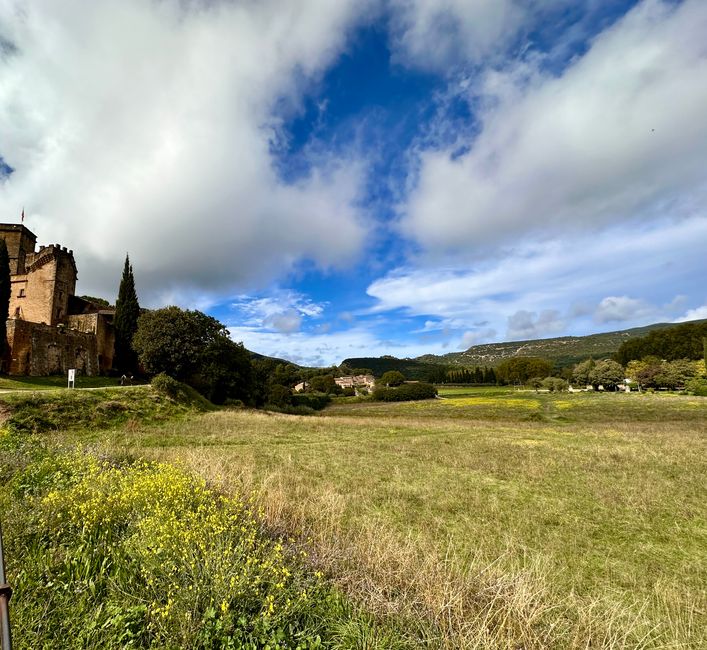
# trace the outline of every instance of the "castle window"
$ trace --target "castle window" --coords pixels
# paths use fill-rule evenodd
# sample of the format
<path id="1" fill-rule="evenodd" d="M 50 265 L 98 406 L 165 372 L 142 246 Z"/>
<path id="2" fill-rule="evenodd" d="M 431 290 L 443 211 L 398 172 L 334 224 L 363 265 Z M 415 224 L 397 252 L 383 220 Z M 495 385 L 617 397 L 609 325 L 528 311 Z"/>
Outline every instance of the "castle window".
<path id="1" fill-rule="evenodd" d="M 15 314 L 14 314 L 16 318 L 19 318 L 20 316 L 20 307 L 16 307 L 15 310 Z"/>
<path id="2" fill-rule="evenodd" d="M 19 290 L 19 296 L 17 297 L 25 297 L 25 288 L 24 290 L 23 288 Z"/>

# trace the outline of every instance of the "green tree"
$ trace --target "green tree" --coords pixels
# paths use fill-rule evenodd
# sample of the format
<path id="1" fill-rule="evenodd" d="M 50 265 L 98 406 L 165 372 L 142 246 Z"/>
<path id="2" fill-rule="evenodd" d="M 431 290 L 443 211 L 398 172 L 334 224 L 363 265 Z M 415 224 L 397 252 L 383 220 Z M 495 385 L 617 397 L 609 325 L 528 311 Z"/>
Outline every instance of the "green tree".
<path id="1" fill-rule="evenodd" d="M 590 375 L 596 364 L 596 362 L 591 358 L 590 358 L 576 365 L 572 373 L 572 379 L 577 385 L 586 386 L 590 384 Z"/>
<path id="2" fill-rule="evenodd" d="M 552 363 L 544 359 L 536 357 L 513 357 L 502 361 L 496 369 L 496 375 L 502 382 L 510 384 L 524 383 L 529 379 L 534 377 L 545 378 L 551 374 L 553 367 Z"/>
<path id="3" fill-rule="evenodd" d="M 400 372 L 395 370 L 391 370 L 384 373 L 376 383 L 383 386 L 394 387 L 402 385 L 405 381 L 405 376 Z"/>
<path id="4" fill-rule="evenodd" d="M 319 392 L 327 394 L 339 394 L 343 392 L 340 386 L 337 385 L 332 374 L 326 375 L 319 375 L 312 377 L 309 383 L 309 390 L 313 392 Z"/>
<path id="5" fill-rule="evenodd" d="M 134 372 L 137 368 L 137 356 L 132 344 L 134 336 L 137 330 L 140 313 L 140 308 L 136 291 L 132 267 L 127 254 L 118 294 L 114 319 L 115 339 L 115 349 L 113 365 L 116 369 L 122 372 Z"/>
<path id="6" fill-rule="evenodd" d="M 9 263 L 9 258 L 6 243 L 4 239 L 0 239 L 0 358 L 4 357 L 7 347 L 7 320 L 9 316 L 9 303 L 11 292 L 11 279 Z"/>
<path id="7" fill-rule="evenodd" d="M 541 381 L 542 386 L 550 392 L 562 392 L 568 389 L 568 385 L 567 381 L 562 378 L 558 377 L 547 377 Z"/>
<path id="8" fill-rule="evenodd" d="M 616 390 L 617 386 L 623 383 L 625 376 L 625 372 L 623 366 L 615 361 L 608 359 L 597 362 L 589 375 L 589 381 L 596 389 L 600 384 L 607 390 Z"/>
<path id="9" fill-rule="evenodd" d="M 132 342 L 140 362 L 151 375 L 163 372 L 192 386 L 216 403 L 221 403 L 227 399 L 238 399 L 251 402 L 262 398 L 255 396 L 257 383 L 249 354 L 242 345 L 231 340 L 224 325 L 212 317 L 198 311 L 184 310 L 174 306 L 143 313 L 138 320 L 138 327 Z"/>

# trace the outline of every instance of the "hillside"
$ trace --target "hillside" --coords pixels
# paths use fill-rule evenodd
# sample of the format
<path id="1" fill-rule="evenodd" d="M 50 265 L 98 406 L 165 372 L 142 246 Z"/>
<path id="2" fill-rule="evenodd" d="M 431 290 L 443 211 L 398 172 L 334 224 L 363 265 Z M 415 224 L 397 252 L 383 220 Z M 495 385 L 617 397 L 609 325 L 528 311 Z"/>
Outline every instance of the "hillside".
<path id="1" fill-rule="evenodd" d="M 369 368 L 377 378 L 388 371 L 395 370 L 403 373 L 407 380 L 421 380 L 426 381 L 430 379 L 432 374 L 439 373 L 439 365 L 445 363 L 442 357 L 434 357 L 440 361 L 428 362 L 421 359 L 401 359 L 391 356 L 385 356 L 381 357 L 371 357 L 351 358 L 345 359 L 342 363 L 354 368 Z"/>
<path id="2" fill-rule="evenodd" d="M 441 356 L 433 355 L 420 356 L 416 361 L 454 366 L 485 366 L 494 367 L 503 360 L 515 356 L 537 356 L 553 361 L 557 366 L 564 367 L 578 362 L 591 356 L 595 358 L 610 357 L 617 352 L 622 343 L 630 339 L 644 336 L 654 330 L 672 327 L 679 324 L 665 323 L 658 323 L 642 327 L 584 336 L 572 336 L 510 342 L 493 343 L 473 346 L 466 351 L 446 354 Z"/>

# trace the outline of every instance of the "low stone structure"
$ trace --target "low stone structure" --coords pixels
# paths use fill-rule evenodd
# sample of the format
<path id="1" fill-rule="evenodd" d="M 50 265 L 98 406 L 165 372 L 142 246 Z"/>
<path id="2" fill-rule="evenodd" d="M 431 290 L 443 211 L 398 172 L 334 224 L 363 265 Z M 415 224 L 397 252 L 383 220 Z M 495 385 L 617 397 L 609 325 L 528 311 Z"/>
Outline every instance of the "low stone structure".
<path id="1" fill-rule="evenodd" d="M 77 270 L 72 251 L 57 244 L 36 248 L 36 236 L 23 225 L 11 224 L 0 224 L 0 238 L 5 240 L 10 260 L 11 292 L 7 325 L 7 353 L 1 361 L 3 371 L 16 375 L 32 375 L 65 374 L 71 367 L 86 375 L 95 375 L 109 370 L 112 366 L 114 342 L 113 311 L 75 296 Z"/>

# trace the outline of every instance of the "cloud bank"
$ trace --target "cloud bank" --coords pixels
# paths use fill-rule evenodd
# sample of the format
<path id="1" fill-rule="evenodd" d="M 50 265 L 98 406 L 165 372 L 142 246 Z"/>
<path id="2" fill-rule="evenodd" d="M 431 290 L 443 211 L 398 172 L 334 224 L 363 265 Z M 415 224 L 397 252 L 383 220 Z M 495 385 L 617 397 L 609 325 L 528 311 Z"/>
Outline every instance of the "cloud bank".
<path id="1" fill-rule="evenodd" d="M 530 234 L 596 230 L 618 222 L 629 223 L 660 218 L 669 212 L 677 217 L 694 215 L 707 196 L 704 170 L 707 166 L 707 39 L 707 4 L 699 0 L 678 3 L 647 0 L 594 39 L 588 52 L 557 75 L 542 68 L 542 57 L 514 62 L 484 72 L 481 81 L 459 90 L 475 109 L 482 131 L 470 140 L 457 142 L 447 148 L 422 151 L 419 160 L 419 177 L 403 209 L 402 230 L 427 250 L 437 252 L 472 251 L 475 255 Z"/>
<path id="2" fill-rule="evenodd" d="M 83 291 L 107 292 L 118 282 L 121 259 L 128 250 L 138 273 L 139 287 L 150 303 L 208 301 L 208 297 L 264 285 L 306 257 L 322 267 L 350 263 L 359 253 L 366 237 L 366 225 L 355 204 L 361 176 L 355 160 L 315 160 L 309 173 L 288 184 L 279 177 L 274 164 L 283 118 L 296 110 L 302 94 L 336 58 L 365 3 L 350 1 L 306 0 L 288 3 L 265 0 L 255 3 L 106 0 L 96 2 L 37 0 L 5 0 L 0 6 L 0 155 L 16 171 L 0 180 L 0 210 L 9 221 L 25 206 L 27 224 L 43 242 L 60 242 L 76 250 Z"/>

